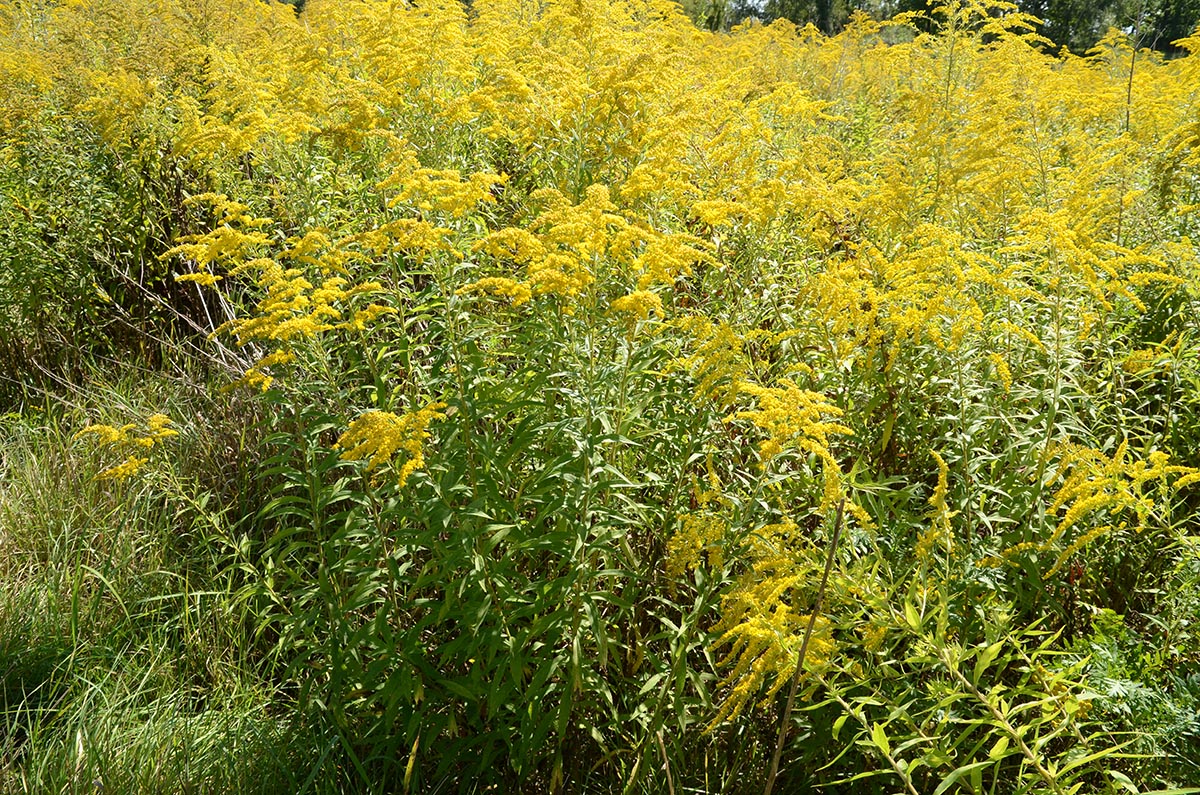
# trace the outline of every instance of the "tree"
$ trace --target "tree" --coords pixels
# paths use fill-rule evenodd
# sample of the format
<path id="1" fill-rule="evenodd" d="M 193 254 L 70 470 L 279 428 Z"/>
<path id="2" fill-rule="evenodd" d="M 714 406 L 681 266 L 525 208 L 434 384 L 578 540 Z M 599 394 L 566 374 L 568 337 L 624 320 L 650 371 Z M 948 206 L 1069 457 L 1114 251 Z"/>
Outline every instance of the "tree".
<path id="1" fill-rule="evenodd" d="M 1053 42 L 1056 48 L 1064 46 L 1079 54 L 1085 53 L 1113 26 L 1135 36 L 1137 47 L 1148 47 L 1174 55 L 1182 51 L 1171 43 L 1191 35 L 1200 21 L 1200 0 L 1017 0 L 1021 10 L 1043 20 L 1038 33 Z M 810 23 L 827 35 L 834 35 L 842 30 L 853 11 L 862 9 L 878 19 L 888 18 L 900 12 L 929 10 L 931 0 L 680 0 L 685 10 L 698 26 L 711 30 L 721 30 L 750 18 L 757 18 L 767 24 L 777 19 L 786 19 L 801 27 Z"/>

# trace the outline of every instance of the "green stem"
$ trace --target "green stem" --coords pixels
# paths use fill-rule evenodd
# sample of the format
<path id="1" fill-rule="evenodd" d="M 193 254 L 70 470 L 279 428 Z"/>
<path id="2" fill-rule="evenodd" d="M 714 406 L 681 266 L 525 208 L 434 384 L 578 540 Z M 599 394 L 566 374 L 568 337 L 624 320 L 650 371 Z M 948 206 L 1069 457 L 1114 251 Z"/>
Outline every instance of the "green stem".
<path id="1" fill-rule="evenodd" d="M 843 522 L 845 501 L 844 496 L 838 504 L 833 534 L 830 540 L 824 570 L 799 653 L 796 667 L 792 676 L 785 708 L 781 718 L 777 739 L 770 770 L 763 795 L 771 795 L 777 777 L 780 760 L 785 741 L 799 683 L 802 677 L 805 658 L 833 564 Z"/>

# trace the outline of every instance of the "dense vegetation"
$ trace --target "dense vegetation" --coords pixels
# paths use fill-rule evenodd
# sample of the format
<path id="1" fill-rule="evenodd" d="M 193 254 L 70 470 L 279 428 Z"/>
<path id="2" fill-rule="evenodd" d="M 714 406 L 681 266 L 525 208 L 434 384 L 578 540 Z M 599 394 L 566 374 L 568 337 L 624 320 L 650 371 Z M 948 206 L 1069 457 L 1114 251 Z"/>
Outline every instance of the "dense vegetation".
<path id="1" fill-rule="evenodd" d="M 1200 782 L 1200 283 L 1200 36 L 1170 62 L 1111 31 L 1087 57 L 1048 54 L 1028 18 L 1006 3 L 968 0 L 882 25 L 858 14 L 836 38 L 781 22 L 709 34 L 667 1 L 308 2 L 303 11 L 255 0 L 0 0 L 0 435 L 0 793 L 527 791 L 607 792 L 762 792 L 783 727 L 777 791 L 968 793 L 1174 792 Z"/>
<path id="2" fill-rule="evenodd" d="M 1138 49 L 1143 46 L 1172 55 L 1184 54 L 1187 50 L 1174 42 L 1188 36 L 1200 22 L 1200 0 L 1019 0 L 1017 9 L 1037 18 L 1031 21 L 1035 31 L 1047 40 L 1042 45 L 1052 52 L 1065 47 L 1079 54 L 1087 53 L 1112 26 L 1126 31 Z M 842 31 L 856 11 L 863 11 L 878 19 L 887 19 L 903 13 L 928 12 L 938 4 L 935 0 L 680 0 L 686 12 L 700 26 L 714 30 L 727 29 L 750 18 L 766 23 L 783 18 L 802 26 L 811 24 L 823 33 L 831 35 Z"/>

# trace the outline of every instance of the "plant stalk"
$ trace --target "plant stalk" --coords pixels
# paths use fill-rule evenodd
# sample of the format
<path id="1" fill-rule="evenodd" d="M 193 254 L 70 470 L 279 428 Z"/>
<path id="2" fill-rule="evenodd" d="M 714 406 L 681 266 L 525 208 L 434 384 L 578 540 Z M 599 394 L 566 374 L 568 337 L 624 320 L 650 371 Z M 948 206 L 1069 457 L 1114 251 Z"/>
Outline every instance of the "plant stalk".
<path id="1" fill-rule="evenodd" d="M 771 795 L 777 777 L 782 751 L 785 741 L 799 683 L 802 676 L 805 657 L 815 625 L 834 560 L 843 522 L 845 501 L 844 496 L 838 503 L 833 534 L 829 544 L 824 570 L 799 653 L 797 664 L 790 683 L 788 695 L 784 711 L 781 717 L 777 740 L 767 781 L 763 795 Z"/>

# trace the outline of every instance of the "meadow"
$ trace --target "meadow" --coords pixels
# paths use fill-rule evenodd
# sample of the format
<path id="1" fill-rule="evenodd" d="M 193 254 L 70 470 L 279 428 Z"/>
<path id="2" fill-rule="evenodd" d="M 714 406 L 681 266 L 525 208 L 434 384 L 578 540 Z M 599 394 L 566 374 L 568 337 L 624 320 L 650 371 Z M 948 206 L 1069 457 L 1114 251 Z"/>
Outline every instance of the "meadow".
<path id="1" fill-rule="evenodd" d="M 1114 29 L 1084 56 L 1053 48 L 1009 2 L 957 0 L 881 23 L 858 13 L 836 37 L 783 22 L 703 32 L 670 0 L 308 1 L 303 10 L 260 0 L 0 0 L 0 793 L 562 792 L 567 793 L 1200 793 L 1200 186 L 1200 30 L 1169 60 Z"/>

